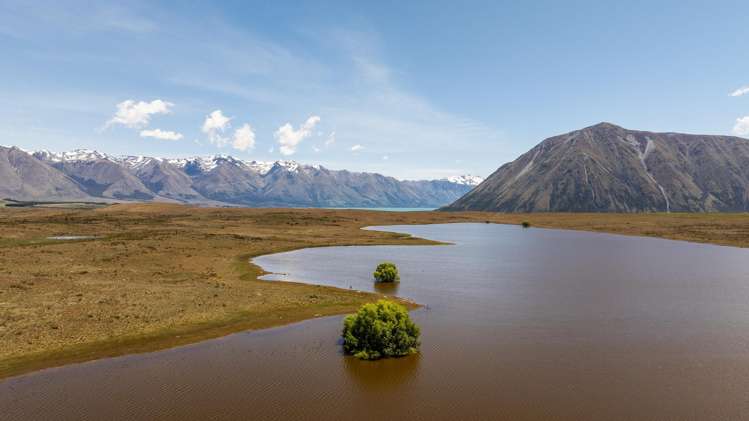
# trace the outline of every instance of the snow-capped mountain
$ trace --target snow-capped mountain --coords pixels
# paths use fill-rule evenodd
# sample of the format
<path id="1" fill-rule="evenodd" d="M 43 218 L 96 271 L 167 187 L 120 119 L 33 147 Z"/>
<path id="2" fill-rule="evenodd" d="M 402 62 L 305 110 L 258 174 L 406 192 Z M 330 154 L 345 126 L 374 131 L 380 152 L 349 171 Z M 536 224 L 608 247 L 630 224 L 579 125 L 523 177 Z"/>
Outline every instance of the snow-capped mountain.
<path id="1" fill-rule="evenodd" d="M 58 170 L 44 162 L 34 157 L 28 152 L 16 147 L 0 147 L 0 198 L 17 198 L 21 200 L 39 200 L 68 201 L 87 200 L 92 198 L 81 190 L 77 183 Z"/>
<path id="2" fill-rule="evenodd" d="M 245 160 L 245 164 L 251 169 L 263 175 L 267 173 L 272 169 L 276 162 L 268 161 L 252 161 L 246 162 Z"/>
<path id="3" fill-rule="evenodd" d="M 153 162 L 160 162 L 165 161 L 161 158 L 158 158 L 142 156 L 121 156 L 113 158 L 108 156 L 108 159 L 118 162 L 131 169 L 137 169 L 149 164 Z"/>
<path id="4" fill-rule="evenodd" d="M 222 163 L 242 167 L 262 175 L 266 174 L 276 165 L 289 171 L 294 172 L 298 170 L 300 164 L 294 161 L 255 161 L 241 160 L 228 155 L 216 155 L 212 156 L 194 157 L 187 158 L 167 159 L 168 162 L 182 169 L 186 169 L 189 172 L 197 172 L 206 173 L 212 171 Z"/>
<path id="5" fill-rule="evenodd" d="M 244 161 L 235 158 L 227 155 L 213 155 L 215 156 L 192 157 L 188 158 L 166 159 L 169 163 L 183 169 L 189 173 L 204 173 L 212 171 L 222 163 L 228 163 L 232 165 L 245 166 Z"/>
<path id="6" fill-rule="evenodd" d="M 437 207 L 451 202 L 464 194 L 480 181 L 480 177 L 464 176 L 441 180 L 403 181 L 377 174 L 330 170 L 319 165 L 307 165 L 285 159 L 273 162 L 243 160 L 227 155 L 170 159 L 144 156 L 115 156 L 92 150 L 81 149 L 58 153 L 45 150 L 33 152 L 33 158 L 59 172 L 62 178 L 77 184 L 83 195 L 117 200 L 168 201 L 256 206 L 393 207 Z"/>
<path id="7" fill-rule="evenodd" d="M 54 152 L 47 150 L 42 150 L 33 152 L 33 156 L 39 159 L 50 162 L 63 162 L 86 161 L 92 161 L 102 159 L 112 159 L 109 155 L 94 150 L 86 149 L 76 149 L 76 150 L 65 152 Z"/>
<path id="8" fill-rule="evenodd" d="M 461 175 L 457 176 L 451 176 L 444 179 L 450 182 L 463 185 L 472 186 L 476 186 L 480 184 L 484 180 L 482 177 L 471 175 Z"/>

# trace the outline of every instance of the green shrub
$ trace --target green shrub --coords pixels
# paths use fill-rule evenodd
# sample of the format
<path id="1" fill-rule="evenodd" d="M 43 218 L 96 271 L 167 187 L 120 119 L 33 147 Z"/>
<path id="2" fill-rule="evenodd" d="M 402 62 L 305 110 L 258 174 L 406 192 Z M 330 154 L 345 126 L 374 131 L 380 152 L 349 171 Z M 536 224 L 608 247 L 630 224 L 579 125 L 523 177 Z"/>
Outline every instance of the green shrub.
<path id="1" fill-rule="evenodd" d="M 371 360 L 388 357 L 398 357 L 418 353 L 420 329 L 410 318 L 408 311 L 404 306 L 385 300 L 379 300 L 378 302 L 363 305 L 356 314 L 349 315 L 344 320 L 344 325 L 342 334 L 344 351 L 360 359 Z"/>
<path id="2" fill-rule="evenodd" d="M 379 264 L 373 274 L 375 280 L 379 282 L 395 282 L 400 280 L 397 268 L 393 263 L 388 262 L 384 262 Z"/>
<path id="3" fill-rule="evenodd" d="M 522 225 L 523 228 L 529 228 L 531 226 L 530 222 L 524 221 L 523 221 L 521 225 Z"/>

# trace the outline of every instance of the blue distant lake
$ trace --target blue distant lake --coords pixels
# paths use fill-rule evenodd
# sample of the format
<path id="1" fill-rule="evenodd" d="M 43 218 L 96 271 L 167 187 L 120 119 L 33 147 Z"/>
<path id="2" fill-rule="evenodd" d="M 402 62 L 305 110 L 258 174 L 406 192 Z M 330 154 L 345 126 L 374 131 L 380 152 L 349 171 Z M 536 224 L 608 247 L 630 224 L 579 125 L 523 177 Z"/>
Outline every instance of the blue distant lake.
<path id="1" fill-rule="evenodd" d="M 378 207 L 374 208 L 358 207 L 336 207 L 334 208 L 324 208 L 327 209 L 332 209 L 361 210 L 378 211 L 401 212 L 431 211 L 438 209 L 436 208 L 423 208 L 401 207 Z"/>

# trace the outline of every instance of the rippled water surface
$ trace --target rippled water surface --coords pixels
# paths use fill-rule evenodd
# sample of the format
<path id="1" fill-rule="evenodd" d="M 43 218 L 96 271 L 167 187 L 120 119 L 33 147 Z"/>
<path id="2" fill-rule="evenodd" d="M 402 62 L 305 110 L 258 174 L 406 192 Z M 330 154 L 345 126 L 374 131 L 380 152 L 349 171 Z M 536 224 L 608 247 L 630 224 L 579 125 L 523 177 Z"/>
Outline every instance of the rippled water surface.
<path id="1" fill-rule="evenodd" d="M 379 261 L 390 260 L 400 267 L 402 283 L 382 292 L 408 297 L 427 306 L 412 314 L 423 330 L 421 356 L 367 363 L 342 356 L 338 340 L 341 317 L 318 319 L 286 327 L 236 335 L 161 352 L 110 359 L 48 370 L 0 382 L 0 418 L 17 419 L 290 419 L 381 419 L 385 417 L 420 419 L 749 419 L 749 250 L 652 239 L 484 224 L 454 224 L 380 228 L 455 243 L 447 246 L 394 246 L 318 248 L 261 257 L 255 261 L 267 270 L 283 274 L 270 277 L 372 291 L 371 272 Z"/>

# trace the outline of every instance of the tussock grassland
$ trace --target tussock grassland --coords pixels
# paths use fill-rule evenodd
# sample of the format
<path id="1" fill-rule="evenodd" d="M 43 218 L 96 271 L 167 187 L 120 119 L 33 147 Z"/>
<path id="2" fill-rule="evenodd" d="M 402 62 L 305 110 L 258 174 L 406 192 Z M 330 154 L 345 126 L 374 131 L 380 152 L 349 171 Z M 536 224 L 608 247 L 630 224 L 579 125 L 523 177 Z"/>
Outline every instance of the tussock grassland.
<path id="1" fill-rule="evenodd" d="M 352 312 L 362 304 L 380 299 L 379 295 L 319 286 L 258 281 L 261 269 L 249 263 L 252 256 L 307 247 L 335 245 L 400 244 L 434 244 L 429 241 L 395 234 L 361 230 L 363 226 L 374 225 L 467 222 L 530 223 L 532 227 L 552 227 L 660 237 L 745 247 L 749 245 L 749 214 L 635 214 L 516 214 L 417 212 L 400 213 L 350 210 L 202 208 L 159 204 L 126 204 L 97 209 L 0 208 L 0 378 L 52 366 L 110 356 L 161 349 L 243 330 L 270 327 L 314 317 Z M 70 241 L 48 240 L 49 236 L 91 236 L 96 238 Z"/>

